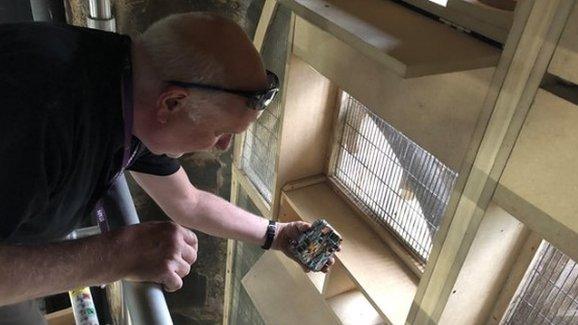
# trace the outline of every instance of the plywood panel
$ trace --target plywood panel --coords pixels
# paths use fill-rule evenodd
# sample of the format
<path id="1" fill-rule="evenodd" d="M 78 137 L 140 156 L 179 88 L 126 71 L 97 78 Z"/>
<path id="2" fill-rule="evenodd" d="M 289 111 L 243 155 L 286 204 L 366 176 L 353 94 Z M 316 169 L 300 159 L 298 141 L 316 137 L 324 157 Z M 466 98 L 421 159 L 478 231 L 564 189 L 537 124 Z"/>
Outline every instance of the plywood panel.
<path id="1" fill-rule="evenodd" d="M 574 84 L 578 84 L 578 4 L 575 4 L 564 31 L 561 37 L 551 62 L 548 69 L 550 73 L 554 74 L 566 80 L 573 82 Z"/>
<path id="2" fill-rule="evenodd" d="M 357 50 L 302 19 L 296 18 L 293 52 L 342 89 L 350 94 L 392 125 L 455 171 L 459 170 L 467 150 L 495 68 L 489 68 L 410 79 L 402 79 L 379 63 L 365 56 Z"/>
<path id="3" fill-rule="evenodd" d="M 578 106 L 571 103 L 543 90 L 539 90 L 522 129 L 500 181 L 500 185 L 494 196 L 496 201 L 513 215 L 520 219 L 534 230 L 573 258 L 578 260 L 578 200 L 578 175 L 576 171 L 578 158 L 578 134 L 577 130 L 578 120 Z"/>
<path id="4" fill-rule="evenodd" d="M 499 50 L 485 43 L 391 1 L 375 0 L 279 0 L 282 4 L 287 5 L 299 15 L 317 26 L 356 48 L 369 57 L 383 64 L 392 71 L 404 78 L 494 66 L 497 64 L 500 54 Z"/>
<path id="5" fill-rule="evenodd" d="M 349 276 L 383 317 L 394 324 L 404 324 L 417 288 L 417 278 L 393 252 L 383 243 L 378 235 L 360 218 L 355 213 L 325 182 L 285 193 L 286 202 L 303 220 L 311 222 L 319 218 L 324 218 L 343 236 L 342 250 L 337 254 L 337 258 L 341 263 Z"/>
<path id="6" fill-rule="evenodd" d="M 275 325 L 316 324 L 340 324 L 333 312 L 313 285 L 307 278 L 300 266 L 277 251 L 269 251 L 263 255 L 242 280 L 243 285 L 266 324 Z"/>
<path id="7" fill-rule="evenodd" d="M 526 227 L 518 220 L 496 205 L 491 203 L 486 212 L 461 270 L 440 320 L 439 324 L 484 324 L 492 310 L 496 300 L 529 233 Z"/>
<path id="8" fill-rule="evenodd" d="M 358 290 L 353 290 L 341 294 L 328 300 L 329 305 L 335 310 L 337 316 L 343 325 L 372 325 L 385 324 L 384 321 L 362 293 Z"/>

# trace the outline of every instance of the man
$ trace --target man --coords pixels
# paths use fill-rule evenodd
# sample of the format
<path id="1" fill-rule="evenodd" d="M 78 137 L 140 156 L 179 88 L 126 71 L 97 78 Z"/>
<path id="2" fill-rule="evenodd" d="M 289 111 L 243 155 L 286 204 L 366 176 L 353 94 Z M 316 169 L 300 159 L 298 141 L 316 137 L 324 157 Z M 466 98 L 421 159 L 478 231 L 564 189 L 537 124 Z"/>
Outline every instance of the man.
<path id="1" fill-rule="evenodd" d="M 310 225 L 303 222 L 281 223 L 269 227 L 269 221 L 244 211 L 213 195 L 194 188 L 175 158 L 184 153 L 212 148 L 227 149 L 233 134 L 242 132 L 258 117 L 259 113 L 275 93 L 275 76 L 265 71 L 257 51 L 242 30 L 231 21 L 211 14 L 191 13 L 168 17 L 151 26 L 141 37 L 132 41 L 126 36 L 68 26 L 54 26 L 43 24 L 21 24 L 0 26 L 0 251 L 0 307 L 82 286 L 92 286 L 123 279 L 161 283 L 168 292 L 179 289 L 197 255 L 197 240 L 190 228 L 221 237 L 232 238 L 285 251 L 290 240 Z M 94 207 L 123 167 L 129 169 L 139 185 L 151 196 L 174 222 L 145 223 L 77 241 L 58 242 Z"/>

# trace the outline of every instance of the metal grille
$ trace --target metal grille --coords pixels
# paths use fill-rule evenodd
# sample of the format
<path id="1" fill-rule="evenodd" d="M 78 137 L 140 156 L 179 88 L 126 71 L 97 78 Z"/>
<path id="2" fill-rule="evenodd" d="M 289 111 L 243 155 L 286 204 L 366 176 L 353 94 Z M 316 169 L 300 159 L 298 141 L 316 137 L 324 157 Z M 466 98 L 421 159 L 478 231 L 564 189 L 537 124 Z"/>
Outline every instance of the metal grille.
<path id="1" fill-rule="evenodd" d="M 242 168 L 254 185 L 267 201 L 271 203 L 275 182 L 275 170 L 280 118 L 282 110 L 280 102 L 283 93 L 279 93 L 276 98 L 251 127 L 247 130 L 242 153 Z M 267 32 L 262 51 L 262 56 L 267 68 L 277 74 L 281 85 L 283 84 L 285 64 L 287 53 L 287 43 L 290 23 L 291 11 L 283 6 L 279 6 L 273 19 L 272 23 Z"/>
<path id="2" fill-rule="evenodd" d="M 437 231 L 454 184 L 457 174 L 449 169 L 433 156 L 377 116 L 352 97 L 344 93 L 341 105 L 345 115 L 335 168 L 335 177 L 339 184 L 346 189 L 348 195 L 373 219 L 391 231 L 425 264 L 433 244 L 433 239 Z"/>
<path id="3" fill-rule="evenodd" d="M 544 241 L 541 246 L 530 269 L 526 275 L 521 288 L 511 304 L 504 320 L 504 324 L 578 324 L 578 268 L 576 262 L 549 243 Z"/>

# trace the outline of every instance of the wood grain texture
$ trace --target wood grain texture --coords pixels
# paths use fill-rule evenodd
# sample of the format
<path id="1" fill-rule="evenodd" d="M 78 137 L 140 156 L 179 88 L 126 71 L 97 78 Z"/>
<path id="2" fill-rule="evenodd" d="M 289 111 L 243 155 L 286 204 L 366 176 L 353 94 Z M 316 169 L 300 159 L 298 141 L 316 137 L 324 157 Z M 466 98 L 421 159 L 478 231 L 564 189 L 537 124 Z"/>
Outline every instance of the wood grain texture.
<path id="1" fill-rule="evenodd" d="M 500 181 L 500 185 L 495 194 L 496 201 L 542 236 L 574 259 L 578 261 L 578 203 L 576 199 L 578 195 L 578 174 L 576 170 L 578 139 L 577 129 L 578 121 L 578 106 L 571 103 L 543 90 L 539 90 L 522 129 Z"/>
<path id="2" fill-rule="evenodd" d="M 500 54 L 499 50 L 452 28 L 390 1 L 376 0 L 280 0 L 281 3 L 294 10 L 296 14 L 355 48 L 365 55 L 382 64 L 395 73 L 404 78 L 475 69 L 485 67 L 492 67 L 497 64 Z"/>

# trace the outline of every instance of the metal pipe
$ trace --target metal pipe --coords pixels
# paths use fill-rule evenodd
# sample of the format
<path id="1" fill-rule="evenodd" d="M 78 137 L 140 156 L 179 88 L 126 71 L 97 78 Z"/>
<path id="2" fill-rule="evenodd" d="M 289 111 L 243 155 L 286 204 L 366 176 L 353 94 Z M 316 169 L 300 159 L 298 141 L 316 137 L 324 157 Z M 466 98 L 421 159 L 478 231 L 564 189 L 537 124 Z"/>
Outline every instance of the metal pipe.
<path id="1" fill-rule="evenodd" d="M 89 14 L 87 17 L 87 26 L 91 28 L 113 32 L 117 31 L 116 30 L 116 24 L 115 19 L 112 14 L 111 5 L 110 0 L 89 0 Z"/>
<path id="2" fill-rule="evenodd" d="M 169 325 L 173 323 L 161 288 L 158 284 L 144 283 L 138 283 L 127 281 L 123 281 L 123 291 L 126 304 L 133 324 L 156 325 Z M 103 199 L 103 205 L 106 212 L 111 229 L 140 223 L 126 180 L 125 175 L 120 175 Z"/>
<path id="3" fill-rule="evenodd" d="M 89 3 L 89 7 L 90 17 L 100 19 L 108 19 L 112 18 L 111 5 L 110 0 L 90 0 Z"/>
<path id="4" fill-rule="evenodd" d="M 32 15 L 34 21 L 41 21 L 67 24 L 64 4 L 62 0 L 30 0 L 30 7 Z"/>

